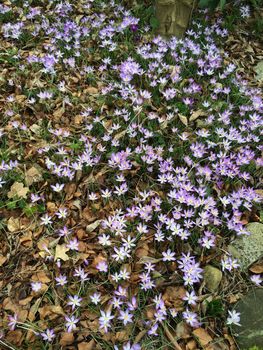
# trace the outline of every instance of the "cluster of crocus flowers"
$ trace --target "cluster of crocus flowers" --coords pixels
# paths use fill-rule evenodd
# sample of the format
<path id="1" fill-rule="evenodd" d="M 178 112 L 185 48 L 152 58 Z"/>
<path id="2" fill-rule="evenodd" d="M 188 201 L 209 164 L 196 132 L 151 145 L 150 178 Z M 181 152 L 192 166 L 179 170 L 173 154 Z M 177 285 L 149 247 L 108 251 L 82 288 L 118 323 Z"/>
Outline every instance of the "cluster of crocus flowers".
<path id="1" fill-rule="evenodd" d="M 222 251 L 222 239 L 248 234 L 241 215 L 256 208 L 261 199 L 256 189 L 258 181 L 257 169 L 263 164 L 261 154 L 263 149 L 260 143 L 263 107 L 259 89 L 249 87 L 235 72 L 235 66 L 227 61 L 227 55 L 222 52 L 217 42 L 228 35 L 218 20 L 208 27 L 194 20 L 184 39 L 155 37 L 148 37 L 148 27 L 142 27 L 139 20 L 116 1 L 102 2 L 87 0 L 78 4 L 83 14 L 79 17 L 70 1 L 61 2 L 51 1 L 48 7 L 31 7 L 25 1 L 19 10 L 16 6 L 0 5 L 0 14 L 11 12 L 24 15 L 22 22 L 18 16 L 0 26 L 8 45 L 20 46 L 24 35 L 29 35 L 33 43 L 37 38 L 37 49 L 25 57 L 19 52 L 11 58 L 16 64 L 16 74 L 11 71 L 6 86 L 8 92 L 4 109 L 5 124 L 0 131 L 0 136 L 7 144 L 10 136 L 20 140 L 26 137 L 33 141 L 40 139 L 32 153 L 43 171 L 43 186 L 37 183 L 29 184 L 20 206 L 32 210 L 39 230 L 45 239 L 36 254 L 53 277 L 48 286 L 58 298 L 62 310 L 57 323 L 48 318 L 35 333 L 45 342 L 56 342 L 62 332 L 76 333 L 86 327 L 86 312 L 92 310 L 95 321 L 90 330 L 102 337 L 138 323 L 150 338 L 158 336 L 162 323 L 182 320 L 192 327 L 200 327 L 203 318 L 199 311 L 200 299 L 197 291 L 202 282 L 205 257 L 215 254 L 214 264 L 227 274 L 232 274 L 239 265 L 238 261 L 226 252 L 219 257 L 215 249 Z M 20 178 L 27 161 L 28 154 L 12 153 L 0 162 L 0 187 L 6 200 L 12 196 L 10 175 Z M 183 289 L 180 311 L 165 300 L 165 284 L 162 279 Z M 43 111 L 51 118 L 47 127 L 21 118 L 25 110 Z M 31 279 L 31 299 L 41 297 L 40 303 L 46 303 L 44 283 Z M 142 346 L 135 342 L 136 334 L 132 334 L 129 342 L 113 345 L 116 350 L 139 350 Z M 22 74 L 25 88 L 27 94 L 21 105 L 16 91 L 16 75 Z M 72 115 L 77 125 L 64 125 L 62 117 L 54 123 L 52 117 L 61 114 Z M 7 323 L 10 330 L 24 326 L 14 313 L 8 317 Z M 232 310 L 226 324 L 239 324 L 239 314 Z M 251 281 L 258 286 L 262 285 L 262 275 L 251 275 Z M 243 6 L 240 10 L 243 17 L 248 16 L 249 10 Z M 124 48 L 126 39 L 132 46 L 128 53 Z M 40 74 L 41 80 L 34 79 L 35 74 Z M 151 307 L 152 315 L 146 315 Z M 95 93 L 96 99 L 88 98 Z M 63 107 L 57 111 L 56 104 Z"/>

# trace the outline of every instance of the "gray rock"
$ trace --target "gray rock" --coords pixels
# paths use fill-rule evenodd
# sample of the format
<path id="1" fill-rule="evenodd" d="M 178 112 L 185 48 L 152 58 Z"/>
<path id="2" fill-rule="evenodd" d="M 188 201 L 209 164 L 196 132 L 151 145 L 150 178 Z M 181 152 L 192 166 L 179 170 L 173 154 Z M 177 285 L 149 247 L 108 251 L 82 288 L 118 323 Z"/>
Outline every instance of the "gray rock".
<path id="1" fill-rule="evenodd" d="M 218 269 L 210 265 L 206 265 L 204 269 L 204 279 L 205 285 L 208 290 L 212 292 L 214 292 L 217 290 L 222 279 L 222 272 Z"/>
<path id="2" fill-rule="evenodd" d="M 241 349 L 248 349 L 254 346 L 261 348 L 263 347 L 263 289 L 257 288 L 250 292 L 235 305 L 234 310 L 240 313 L 240 322 L 241 326 L 232 326 L 232 332 L 238 344 Z"/>
<path id="3" fill-rule="evenodd" d="M 261 61 L 256 65 L 255 69 L 254 69 L 257 74 L 256 79 L 261 82 L 263 82 L 263 60 Z"/>
<path id="4" fill-rule="evenodd" d="M 255 222 L 247 225 L 248 231 L 252 234 L 238 237 L 233 241 L 231 245 L 229 245 L 228 250 L 233 256 L 239 260 L 240 265 L 241 269 L 245 270 L 252 264 L 258 260 L 263 256 L 263 224 Z"/>

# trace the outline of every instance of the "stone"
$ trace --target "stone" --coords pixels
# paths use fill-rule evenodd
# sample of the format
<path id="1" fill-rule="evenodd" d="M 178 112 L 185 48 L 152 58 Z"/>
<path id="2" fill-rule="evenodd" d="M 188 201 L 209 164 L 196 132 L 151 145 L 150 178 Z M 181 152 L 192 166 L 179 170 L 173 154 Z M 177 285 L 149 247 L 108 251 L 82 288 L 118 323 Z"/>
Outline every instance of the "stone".
<path id="1" fill-rule="evenodd" d="M 211 265 L 207 265 L 204 269 L 204 280 L 206 288 L 211 292 L 215 292 L 217 290 L 222 279 L 222 272 L 217 268 Z"/>
<path id="2" fill-rule="evenodd" d="M 263 82 L 263 60 L 259 62 L 258 63 L 255 68 L 256 69 L 254 69 L 256 73 L 257 73 L 256 78 L 259 82 Z"/>
<path id="3" fill-rule="evenodd" d="M 239 301 L 237 303 L 234 308 L 234 310 L 240 313 L 240 322 L 241 326 L 234 325 L 230 328 L 232 328 L 232 332 L 241 350 L 250 348 L 254 346 L 261 348 L 263 348 L 263 289 L 257 288 L 251 291 Z"/>
<path id="4" fill-rule="evenodd" d="M 263 224 L 257 222 L 253 222 L 248 224 L 246 228 L 252 234 L 248 235 L 243 235 L 238 237 L 233 241 L 231 245 L 228 246 L 228 251 L 236 258 L 237 258 L 239 263 L 242 270 L 247 270 L 250 265 L 254 263 L 262 257 L 263 257 Z"/>

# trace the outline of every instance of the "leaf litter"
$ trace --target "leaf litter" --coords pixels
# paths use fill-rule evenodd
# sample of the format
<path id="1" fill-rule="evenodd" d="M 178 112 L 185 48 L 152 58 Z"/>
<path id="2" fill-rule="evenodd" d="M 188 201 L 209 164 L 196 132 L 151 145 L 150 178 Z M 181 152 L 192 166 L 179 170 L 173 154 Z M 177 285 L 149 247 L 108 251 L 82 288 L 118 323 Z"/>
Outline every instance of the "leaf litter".
<path id="1" fill-rule="evenodd" d="M 0 23 L 2 42 L 0 88 L 2 92 L 0 142 L 1 155 L 0 172 L 1 201 L 0 284 L 1 330 L 0 343 L 3 348 L 24 349 L 50 348 L 55 349 L 119 349 L 128 350 L 155 349 L 235 349 L 234 341 L 225 325 L 229 305 L 240 297 L 234 285 L 246 284 L 239 278 L 237 261 L 226 252 L 227 245 L 237 235 L 246 234 L 246 223 L 260 220 L 262 148 L 260 142 L 262 103 L 259 89 L 241 79 L 234 65 L 219 43 L 227 38 L 226 45 L 236 40 L 228 34 L 221 19 L 206 21 L 204 11 L 199 12 L 184 40 L 164 39 L 151 33 L 146 18 L 135 9 L 128 9 L 117 1 L 107 3 L 94 1 L 42 2 L 6 2 L 0 5 Z M 203 283 L 203 269 L 210 262 L 225 273 L 216 293 L 209 293 Z M 207 304 L 219 299 L 225 307 L 223 313 L 213 315 Z M 258 276 L 254 281 L 261 284 L 262 264 L 258 262 L 250 267 L 250 271 Z M 258 52 L 257 44 L 251 44 L 246 53 Z"/>

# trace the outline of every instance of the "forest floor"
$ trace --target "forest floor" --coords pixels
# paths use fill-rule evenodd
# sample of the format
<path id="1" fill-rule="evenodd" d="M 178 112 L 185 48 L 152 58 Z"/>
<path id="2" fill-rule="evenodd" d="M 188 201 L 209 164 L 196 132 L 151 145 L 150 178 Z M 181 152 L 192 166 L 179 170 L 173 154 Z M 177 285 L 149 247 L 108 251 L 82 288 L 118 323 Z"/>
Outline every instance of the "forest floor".
<path id="1" fill-rule="evenodd" d="M 203 10 L 197 12 L 184 39 L 164 39 L 155 34 L 156 24 L 152 6 L 127 9 L 117 1 L 34 1 L 12 0 L 0 4 L 0 99 L 1 126 L 0 130 L 0 349 L 33 350 L 70 349 L 85 350 L 170 350 L 224 350 L 237 348 L 233 328 L 242 322 L 242 315 L 235 311 L 235 303 L 251 289 L 262 286 L 263 265 L 257 262 L 245 273 L 240 267 L 240 263 L 227 248 L 238 237 L 248 235 L 247 223 L 263 223 L 260 205 L 262 198 L 262 109 L 261 84 L 255 77 L 254 67 L 262 60 L 262 46 L 258 37 L 248 30 L 250 17 L 243 6 L 236 15 L 211 16 Z"/>

